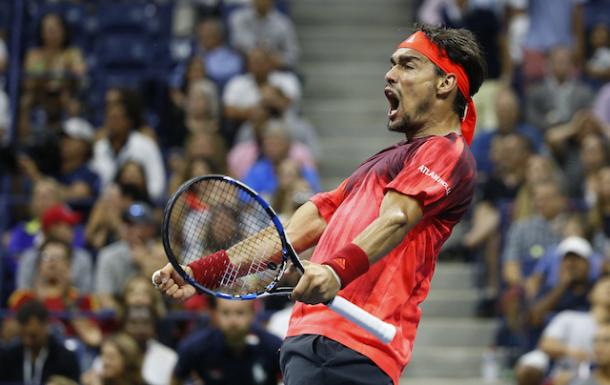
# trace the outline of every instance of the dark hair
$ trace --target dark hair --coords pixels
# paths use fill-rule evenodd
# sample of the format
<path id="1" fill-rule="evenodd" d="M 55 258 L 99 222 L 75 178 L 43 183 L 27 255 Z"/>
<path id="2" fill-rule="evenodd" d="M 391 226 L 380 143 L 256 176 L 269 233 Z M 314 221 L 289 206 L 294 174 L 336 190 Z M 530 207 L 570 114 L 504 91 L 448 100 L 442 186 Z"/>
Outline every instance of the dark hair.
<path id="1" fill-rule="evenodd" d="M 61 240 L 56 238 L 48 238 L 39 246 L 38 250 L 38 254 L 37 263 L 40 263 L 41 259 L 42 252 L 48 245 L 53 244 L 58 244 L 62 246 L 65 250 L 67 254 L 69 262 L 70 260 L 71 262 L 73 249 L 72 245 Z"/>
<path id="2" fill-rule="evenodd" d="M 53 16 L 57 18 L 64 32 L 64 37 L 61 46 L 64 50 L 69 47 L 71 43 L 71 35 L 69 26 L 63 17 L 60 13 L 50 12 L 45 14 L 41 17 L 39 21 L 37 35 L 38 40 L 38 44 L 41 48 L 44 44 L 43 33 L 43 28 L 42 24 L 44 19 L 49 16 Z"/>
<path id="3" fill-rule="evenodd" d="M 451 61 L 462 66 L 468 78 L 470 86 L 470 96 L 476 94 L 487 75 L 487 65 L 480 45 L 471 31 L 464 29 L 454 29 L 443 27 L 437 27 L 425 25 L 420 25 L 416 27 L 421 31 L 438 47 L 445 51 Z M 461 118 L 464 114 L 466 105 L 466 98 L 458 91 L 454 103 L 454 110 Z M 437 74 L 440 76 L 445 74 L 444 71 L 437 67 Z"/>
<path id="4" fill-rule="evenodd" d="M 143 103 L 139 93 L 136 91 L 131 89 L 120 87 L 111 87 L 110 89 L 118 90 L 119 96 L 120 94 L 118 104 L 123 108 L 128 120 L 131 122 L 131 130 L 138 130 L 143 124 Z"/>
<path id="5" fill-rule="evenodd" d="M 31 319 L 35 319 L 41 322 L 46 322 L 48 319 L 48 311 L 40 301 L 36 300 L 30 300 L 23 304 L 17 311 L 16 317 L 19 324 L 24 325 L 30 321 Z"/>

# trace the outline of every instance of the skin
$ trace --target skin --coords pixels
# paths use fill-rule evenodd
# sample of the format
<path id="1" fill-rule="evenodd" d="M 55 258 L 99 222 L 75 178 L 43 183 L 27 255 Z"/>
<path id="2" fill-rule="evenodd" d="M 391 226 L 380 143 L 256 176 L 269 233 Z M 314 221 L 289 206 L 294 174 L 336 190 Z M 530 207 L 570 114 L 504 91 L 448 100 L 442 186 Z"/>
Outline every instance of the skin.
<path id="1" fill-rule="evenodd" d="M 453 103 L 457 92 L 457 80 L 455 75 L 451 73 L 441 76 L 436 75 L 435 66 L 426 57 L 408 48 L 400 48 L 391 55 L 391 67 L 385 76 L 386 84 L 385 93 L 387 98 L 392 101 L 390 109 L 396 108 L 395 112 L 389 115 L 388 130 L 405 134 L 408 139 L 434 135 L 446 135 L 452 132 L 459 133 L 460 118 L 453 110 Z M 422 208 L 417 200 L 393 191 L 388 191 L 383 198 L 378 217 L 351 241 L 365 251 L 371 264 L 375 263 L 398 245 L 423 216 Z M 292 299 L 309 304 L 323 303 L 333 298 L 341 288 L 330 267 L 307 261 L 303 261 L 305 272 L 299 279 L 292 293 Z M 297 209 L 286 227 L 286 233 L 297 253 L 307 250 L 317 243 L 326 228 L 327 224 L 313 203 L 307 202 Z M 155 278 L 161 292 L 175 299 L 182 300 L 195 294 L 195 289 L 189 285 L 174 271 L 172 266 L 168 263 Z M 234 250 L 239 244 L 226 251 L 233 263 L 237 257 Z M 187 273 L 192 274 L 191 270 L 187 267 Z"/>

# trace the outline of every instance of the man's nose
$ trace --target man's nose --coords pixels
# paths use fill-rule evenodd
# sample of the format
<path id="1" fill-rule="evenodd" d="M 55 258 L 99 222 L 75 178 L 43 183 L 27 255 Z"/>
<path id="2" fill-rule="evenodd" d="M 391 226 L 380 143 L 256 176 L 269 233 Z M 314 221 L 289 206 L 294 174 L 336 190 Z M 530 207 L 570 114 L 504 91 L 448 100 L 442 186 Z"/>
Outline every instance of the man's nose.
<path id="1" fill-rule="evenodd" d="M 395 75 L 394 66 L 388 70 L 385 75 L 385 81 L 389 84 L 395 84 L 396 82 Z"/>

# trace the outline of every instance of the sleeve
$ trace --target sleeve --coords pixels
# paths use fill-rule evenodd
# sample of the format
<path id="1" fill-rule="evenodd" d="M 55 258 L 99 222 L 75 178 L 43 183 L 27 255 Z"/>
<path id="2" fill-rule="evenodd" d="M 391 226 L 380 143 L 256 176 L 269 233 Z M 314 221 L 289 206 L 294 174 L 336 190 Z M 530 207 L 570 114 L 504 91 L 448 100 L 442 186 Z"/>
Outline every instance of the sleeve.
<path id="1" fill-rule="evenodd" d="M 73 274 L 73 281 L 78 289 L 81 293 L 90 293 L 91 291 L 92 276 L 93 272 L 92 262 L 92 258 L 86 251 L 81 249 L 77 249 L 74 254 L 74 258 L 72 266 Z"/>
<path id="2" fill-rule="evenodd" d="M 240 85 L 240 79 L 241 78 L 237 77 L 230 80 L 225 87 L 222 98 L 222 103 L 226 106 L 235 106 L 237 107 L 242 106 L 243 103 L 240 103 L 241 86 Z"/>
<path id="3" fill-rule="evenodd" d="M 569 332 L 570 320 L 570 316 L 569 312 L 561 312 L 554 317 L 550 322 L 543 332 L 543 337 L 548 337 L 553 338 L 565 343 L 566 341 L 567 335 Z"/>
<path id="4" fill-rule="evenodd" d="M 324 219 L 328 223 L 329 223 L 334 213 L 339 206 L 345 198 L 345 188 L 349 179 L 345 179 L 335 190 L 319 193 L 310 198 L 310 201 L 317 207 L 320 214 Z"/>
<path id="5" fill-rule="evenodd" d="M 444 137 L 440 137 L 430 140 L 419 147 L 414 155 L 406 157 L 402 170 L 384 187 L 384 193 L 390 190 L 415 198 L 420 204 L 425 217 L 444 209 L 449 208 L 459 203 L 471 200 L 474 193 L 475 173 L 474 162 L 470 162 L 464 158 L 464 141 L 460 140 L 456 142 Z"/>
<path id="6" fill-rule="evenodd" d="M 295 31 L 294 27 L 291 21 L 287 17 L 284 21 L 283 31 L 284 37 L 282 50 L 283 52 L 283 60 L 285 65 L 292 67 L 298 65 L 299 47 L 299 43 Z"/>
<path id="7" fill-rule="evenodd" d="M 520 259 L 519 256 L 520 252 L 519 247 L 521 238 L 520 234 L 521 234 L 519 223 L 515 223 L 510 226 L 507 236 L 507 238 L 502 255 L 502 262 L 511 261 L 516 261 Z"/>
<path id="8" fill-rule="evenodd" d="M 147 186 L 150 196 L 156 201 L 162 199 L 165 187 L 165 183 L 166 177 L 163 162 L 160 151 L 156 144 L 152 140 L 147 138 L 148 140 L 145 151 L 145 155 L 147 159 L 144 165 L 146 170 Z"/>
<path id="9" fill-rule="evenodd" d="M 29 249 L 24 252 L 18 265 L 17 276 L 17 288 L 23 289 L 32 287 L 34 279 L 37 252 L 33 249 Z"/>
<path id="10" fill-rule="evenodd" d="M 189 376 L 194 369 L 195 371 L 198 355 L 192 349 L 190 344 L 184 342 L 179 348 L 177 353 L 178 357 L 177 361 L 174 367 L 174 376 L 181 380 L 186 380 Z"/>
<path id="11" fill-rule="evenodd" d="M 101 250 L 98 259 L 98 265 L 96 270 L 95 279 L 95 289 L 97 294 L 114 294 L 114 288 L 117 286 L 114 284 L 114 275 L 112 270 L 112 260 L 114 255 L 112 253 L 105 250 Z"/>

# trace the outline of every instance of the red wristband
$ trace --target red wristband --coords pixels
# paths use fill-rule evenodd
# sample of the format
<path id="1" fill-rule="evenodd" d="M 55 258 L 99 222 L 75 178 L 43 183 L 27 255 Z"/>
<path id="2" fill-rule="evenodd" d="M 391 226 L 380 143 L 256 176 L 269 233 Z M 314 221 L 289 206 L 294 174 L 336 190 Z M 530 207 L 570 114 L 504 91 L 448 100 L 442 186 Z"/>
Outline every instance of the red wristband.
<path id="1" fill-rule="evenodd" d="M 358 246 L 352 243 L 350 243 L 339 250 L 333 258 L 322 263 L 329 266 L 334 270 L 341 280 L 342 289 L 344 288 L 350 283 L 361 275 L 367 272 L 370 265 L 367 254 Z"/>
<path id="2" fill-rule="evenodd" d="M 221 250 L 204 257 L 202 257 L 188 264 L 192 271 L 194 279 L 203 286 L 210 289 L 215 289 L 220 285 L 227 270 L 233 266 L 230 260 L 226 251 L 227 250 Z"/>

